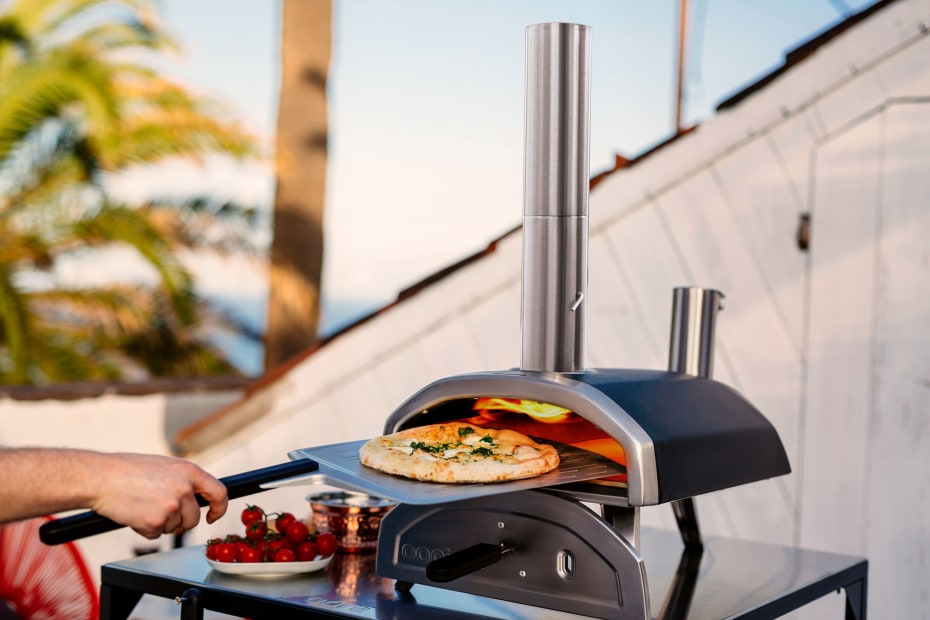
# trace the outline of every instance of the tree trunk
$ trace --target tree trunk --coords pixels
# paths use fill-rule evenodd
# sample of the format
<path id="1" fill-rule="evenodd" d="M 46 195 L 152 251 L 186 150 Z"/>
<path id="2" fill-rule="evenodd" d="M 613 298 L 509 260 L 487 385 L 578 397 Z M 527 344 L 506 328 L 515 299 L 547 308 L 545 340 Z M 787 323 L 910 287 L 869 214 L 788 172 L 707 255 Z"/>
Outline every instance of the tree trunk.
<path id="1" fill-rule="evenodd" d="M 320 298 L 323 252 L 323 224 L 328 130 L 326 88 L 331 54 L 332 24 L 332 0 L 283 0 L 281 42 L 281 72 L 276 144 L 276 188 L 272 245 L 270 255 L 270 283 L 265 351 L 265 371 L 269 371 L 311 346 L 316 341 L 320 310 Z"/>

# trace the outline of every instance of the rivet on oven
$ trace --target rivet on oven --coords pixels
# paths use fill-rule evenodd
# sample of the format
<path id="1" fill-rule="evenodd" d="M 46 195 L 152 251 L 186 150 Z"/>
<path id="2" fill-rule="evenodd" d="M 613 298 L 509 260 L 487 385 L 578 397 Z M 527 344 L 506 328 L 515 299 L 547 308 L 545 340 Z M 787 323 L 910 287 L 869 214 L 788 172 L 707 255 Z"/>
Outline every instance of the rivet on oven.
<path id="1" fill-rule="evenodd" d="M 505 526 L 504 522 L 500 521 L 496 524 L 499 529 L 503 529 Z"/>
<path id="2" fill-rule="evenodd" d="M 518 574 L 521 578 L 525 578 L 526 576 L 526 571 L 522 570 L 520 570 Z"/>

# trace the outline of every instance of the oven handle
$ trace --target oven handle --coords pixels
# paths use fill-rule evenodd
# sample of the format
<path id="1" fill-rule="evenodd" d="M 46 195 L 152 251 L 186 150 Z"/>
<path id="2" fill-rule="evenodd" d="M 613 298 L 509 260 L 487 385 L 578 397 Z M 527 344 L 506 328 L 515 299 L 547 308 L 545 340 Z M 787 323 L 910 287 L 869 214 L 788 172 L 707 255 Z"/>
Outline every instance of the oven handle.
<path id="1" fill-rule="evenodd" d="M 218 480 L 226 486 L 228 499 L 235 499 L 264 491 L 262 484 L 301 474 L 316 471 L 319 467 L 318 463 L 310 459 L 305 458 L 229 476 Z M 40 540 L 47 545 L 56 545 L 118 529 L 124 526 L 92 511 L 82 513 L 46 522 L 39 529 Z M 205 506 L 209 503 L 202 496 L 196 495 L 199 506 Z"/>
<path id="2" fill-rule="evenodd" d="M 479 543 L 474 545 L 434 560 L 427 564 L 425 568 L 427 578 L 436 583 L 444 583 L 452 581 L 499 562 L 505 554 L 513 550 L 513 547 L 506 546 L 502 543 L 498 544 L 486 543 Z"/>

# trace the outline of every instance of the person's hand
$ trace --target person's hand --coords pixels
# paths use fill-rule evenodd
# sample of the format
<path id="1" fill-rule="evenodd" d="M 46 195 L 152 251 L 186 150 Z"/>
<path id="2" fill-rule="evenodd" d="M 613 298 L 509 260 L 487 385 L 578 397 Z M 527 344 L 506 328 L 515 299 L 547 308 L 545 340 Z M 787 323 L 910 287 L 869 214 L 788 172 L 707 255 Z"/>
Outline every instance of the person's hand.
<path id="1" fill-rule="evenodd" d="M 130 528 L 149 539 L 154 539 L 162 534 L 193 528 L 200 520 L 200 510 L 195 495 L 200 494 L 210 503 L 206 519 L 208 523 L 213 523 L 225 513 L 227 508 L 227 490 L 221 482 L 192 462 L 171 457 L 139 454 L 113 454 L 106 456 L 112 461 L 102 476 L 99 492 L 92 506 L 96 512 Z"/>

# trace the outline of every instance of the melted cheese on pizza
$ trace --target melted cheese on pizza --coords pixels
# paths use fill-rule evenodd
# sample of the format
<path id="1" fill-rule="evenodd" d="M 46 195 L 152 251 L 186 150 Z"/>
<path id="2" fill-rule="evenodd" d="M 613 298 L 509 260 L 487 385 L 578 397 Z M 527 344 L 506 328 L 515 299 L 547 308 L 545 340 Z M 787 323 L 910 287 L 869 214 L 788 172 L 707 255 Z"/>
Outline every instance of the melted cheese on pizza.
<path id="1" fill-rule="evenodd" d="M 384 472 L 422 480 L 445 482 L 490 482 L 534 476 L 554 469 L 559 463 L 558 453 L 552 445 L 539 444 L 526 436 L 514 431 L 503 429 L 485 429 L 457 421 L 409 429 L 370 440 L 359 449 L 361 464 Z"/>
<path id="2" fill-rule="evenodd" d="M 531 446 L 517 445 L 500 437 L 496 439 L 486 430 L 479 431 L 470 426 L 442 426 L 432 429 L 420 438 L 409 437 L 393 443 L 388 447 L 420 459 L 442 461 L 455 461 L 463 463 L 491 460 L 506 463 L 515 463 L 538 457 L 539 449 Z"/>

